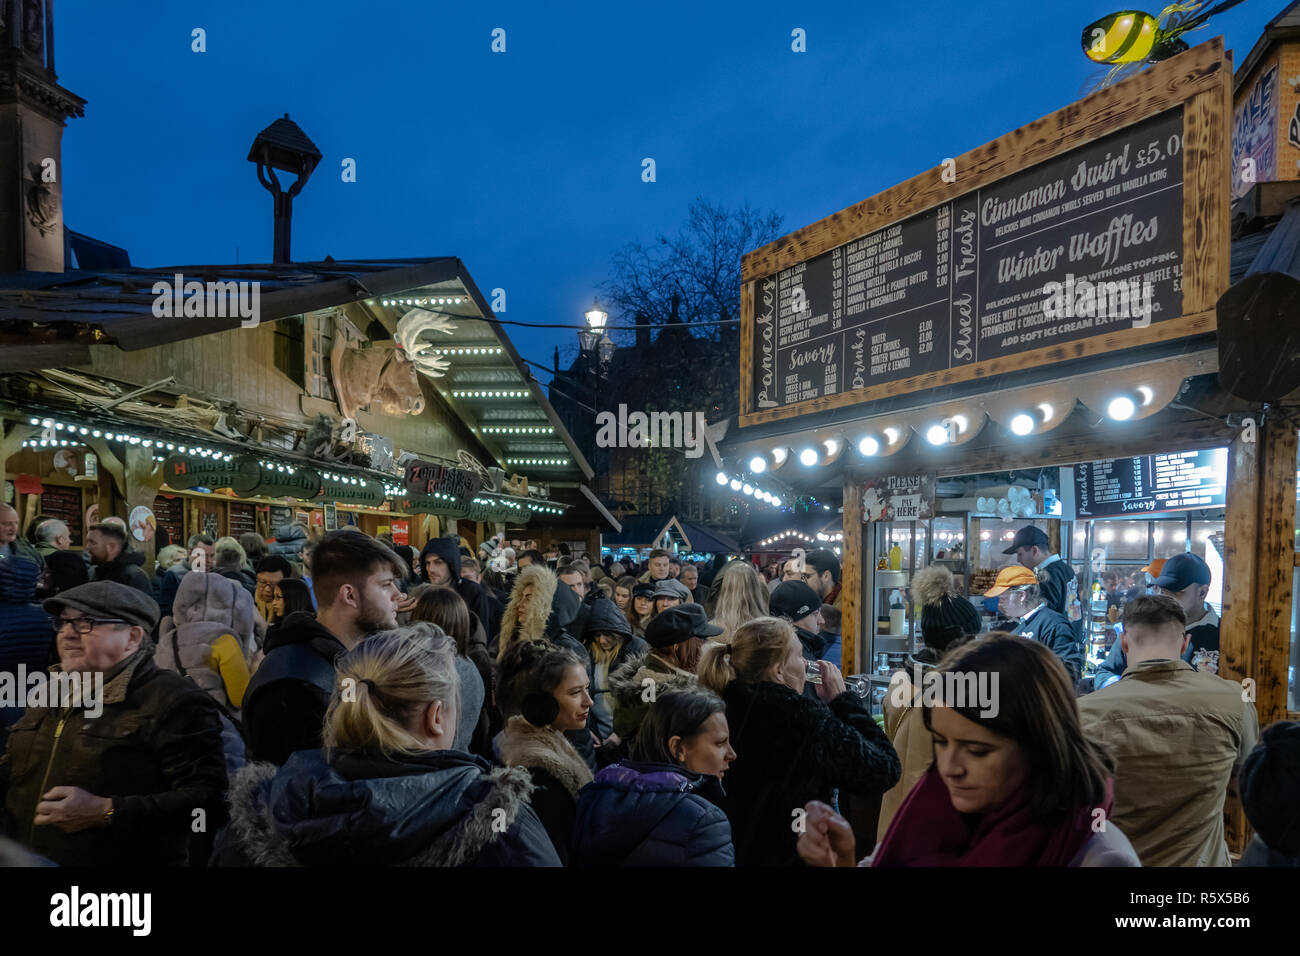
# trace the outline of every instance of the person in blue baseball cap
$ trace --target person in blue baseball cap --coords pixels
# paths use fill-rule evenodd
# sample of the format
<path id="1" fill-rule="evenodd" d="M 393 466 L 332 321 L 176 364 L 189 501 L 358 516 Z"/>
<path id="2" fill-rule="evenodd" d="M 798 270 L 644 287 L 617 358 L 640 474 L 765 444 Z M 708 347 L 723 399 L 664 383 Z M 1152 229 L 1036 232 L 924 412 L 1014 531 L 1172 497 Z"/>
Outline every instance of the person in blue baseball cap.
<path id="1" fill-rule="evenodd" d="M 1167 595 L 1176 601 L 1183 610 L 1188 622 L 1186 632 L 1190 639 L 1182 659 L 1201 668 L 1208 662 L 1216 673 L 1219 647 L 1219 616 L 1205 601 L 1212 579 L 1208 564 L 1196 554 L 1183 552 L 1168 558 L 1152 584 L 1154 593 Z M 1099 666 L 1093 689 L 1099 689 L 1119 679 L 1128 665 L 1121 643 L 1116 640 L 1105 661 Z"/>

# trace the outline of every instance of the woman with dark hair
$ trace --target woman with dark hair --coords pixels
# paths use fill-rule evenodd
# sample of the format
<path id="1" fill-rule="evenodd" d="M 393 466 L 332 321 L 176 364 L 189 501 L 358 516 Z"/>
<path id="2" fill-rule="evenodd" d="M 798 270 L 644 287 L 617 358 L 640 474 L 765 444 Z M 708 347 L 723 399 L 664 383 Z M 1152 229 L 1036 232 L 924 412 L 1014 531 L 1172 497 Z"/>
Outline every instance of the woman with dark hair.
<path id="1" fill-rule="evenodd" d="M 882 797 L 876 840 L 882 840 L 902 801 L 933 763 L 933 747 L 930 733 L 923 720 L 921 702 L 924 675 L 935 667 L 947 652 L 981 632 L 982 622 L 979 613 L 967 599 L 958 594 L 952 572 L 940 564 L 918 571 L 912 580 L 911 590 L 914 599 L 921 604 L 921 635 L 924 647 L 904 659 L 904 667 L 894 674 L 882 704 L 884 727 L 900 757 L 903 778 Z"/>
<path id="2" fill-rule="evenodd" d="M 453 748 L 459 692 L 453 642 L 433 625 L 420 623 L 371 635 L 338 658 L 335 687 L 324 718 L 323 749 L 296 751 L 280 769 L 269 763 L 252 763 L 231 777 L 229 793 L 231 824 L 220 833 L 212 864 L 230 866 L 556 866 L 559 862 L 528 800 L 530 781 L 522 771 L 497 768 Z"/>
<path id="3" fill-rule="evenodd" d="M 838 667 L 824 660 L 814 662 L 821 682 L 816 684 L 817 698 L 803 695 L 808 664 L 804 659 L 801 643 L 790 621 L 763 616 L 738 626 L 730 643 L 707 646 L 697 668 L 699 684 L 721 694 L 738 757 L 727 773 L 727 811 L 732 826 L 737 866 L 796 864 L 798 858 L 791 812 L 813 800 L 829 802 L 837 788 L 856 795 L 872 796 L 890 789 L 900 778 L 900 763 L 893 747 L 856 691 L 848 689 Z"/>
<path id="4" fill-rule="evenodd" d="M 634 635 L 640 638 L 645 638 L 645 628 L 654 614 L 654 585 L 648 582 L 637 583 L 633 586 L 629 617 Z"/>
<path id="5" fill-rule="evenodd" d="M 285 578 L 273 585 L 272 614 L 272 624 L 278 624 L 291 614 L 301 611 L 309 613 L 315 613 L 310 592 L 306 584 L 301 579 Z"/>
<path id="6" fill-rule="evenodd" d="M 420 594 L 410 615 L 411 622 L 424 621 L 437 625 L 454 640 L 457 650 L 457 668 L 461 681 L 461 698 L 460 725 L 456 738 L 457 748 L 491 758 L 491 739 L 500 729 L 502 722 L 496 707 L 496 686 L 495 669 L 484 642 L 474 642 L 472 616 L 463 599 L 454 591 L 448 588 L 428 587 Z"/>
<path id="7" fill-rule="evenodd" d="M 1111 820 L 1113 759 L 1083 734 L 1071 679 L 1063 662 L 1044 644 L 1003 633 L 956 647 L 925 679 L 922 714 L 934 744 L 934 763 L 908 795 L 869 862 L 875 866 L 1140 866 L 1130 842 Z M 854 866 L 855 845 L 847 822 L 823 803 L 809 803 L 798 851 L 805 862 L 820 866 Z"/>
<path id="8" fill-rule="evenodd" d="M 730 825 L 722 808 L 722 777 L 736 755 L 730 744 L 724 703 L 718 696 L 704 689 L 665 692 L 649 709 L 635 743 L 634 758 L 603 768 L 579 794 L 571 857 L 571 865 L 601 867 L 733 866 L 734 860 Z"/>
<path id="9" fill-rule="evenodd" d="M 503 659 L 501 680 L 503 708 L 510 715 L 498 744 L 500 758 L 507 766 L 527 768 L 536 788 L 531 796 L 532 807 L 543 824 L 561 861 L 567 863 L 575 822 L 577 794 L 593 777 L 587 764 L 566 737 L 564 731 L 585 731 L 592 700 L 589 694 L 589 679 L 585 663 L 570 651 L 545 641 L 521 641 L 510 644 Z"/>

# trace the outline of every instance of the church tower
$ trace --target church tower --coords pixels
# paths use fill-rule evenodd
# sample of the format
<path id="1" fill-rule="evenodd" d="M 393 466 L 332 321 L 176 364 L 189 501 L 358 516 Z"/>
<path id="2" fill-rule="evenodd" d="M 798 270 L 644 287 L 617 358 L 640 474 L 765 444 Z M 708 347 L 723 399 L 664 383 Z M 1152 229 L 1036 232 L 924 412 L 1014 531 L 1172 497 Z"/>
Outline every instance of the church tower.
<path id="1" fill-rule="evenodd" d="M 0 187 L 0 273 L 24 271 L 61 272 L 65 270 L 62 189 L 61 139 L 67 118 L 84 116 L 84 100 L 58 85 L 54 65 L 53 0 L 0 0 Z"/>

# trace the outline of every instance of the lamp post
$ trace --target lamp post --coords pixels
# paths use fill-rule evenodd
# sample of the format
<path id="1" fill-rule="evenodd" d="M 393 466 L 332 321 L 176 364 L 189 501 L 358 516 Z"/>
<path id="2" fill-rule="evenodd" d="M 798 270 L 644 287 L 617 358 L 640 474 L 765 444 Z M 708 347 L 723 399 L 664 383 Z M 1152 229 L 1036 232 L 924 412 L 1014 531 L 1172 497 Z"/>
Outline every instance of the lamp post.
<path id="1" fill-rule="evenodd" d="M 585 316 L 588 328 L 579 332 L 580 346 L 583 352 L 595 352 L 605 337 L 604 332 L 609 314 L 600 308 L 597 300 L 594 296 L 592 307 L 586 311 Z"/>

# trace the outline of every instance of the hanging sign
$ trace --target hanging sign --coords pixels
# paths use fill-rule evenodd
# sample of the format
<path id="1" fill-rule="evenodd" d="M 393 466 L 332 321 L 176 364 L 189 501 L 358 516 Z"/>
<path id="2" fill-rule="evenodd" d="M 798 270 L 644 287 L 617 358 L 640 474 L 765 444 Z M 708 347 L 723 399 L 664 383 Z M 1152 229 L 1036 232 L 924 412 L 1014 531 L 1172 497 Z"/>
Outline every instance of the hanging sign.
<path id="1" fill-rule="evenodd" d="M 314 499 L 322 488 L 321 474 L 314 469 L 306 467 L 295 467 L 292 473 L 263 465 L 259 465 L 260 479 L 255 491 L 260 496 L 276 498 L 286 496 L 303 500 Z"/>
<path id="2" fill-rule="evenodd" d="M 436 514 L 454 518 L 464 518 L 469 516 L 468 509 L 457 504 L 447 499 L 424 494 L 408 494 L 399 498 L 395 503 L 399 511 L 415 514 Z"/>
<path id="3" fill-rule="evenodd" d="M 927 474 L 912 474 L 900 476 L 882 476 L 865 479 L 861 484 L 863 523 L 909 520 L 927 520 L 934 515 L 934 476 Z"/>
<path id="4" fill-rule="evenodd" d="M 383 503 L 385 499 L 383 487 L 377 482 L 362 478 L 360 484 L 351 484 L 335 478 L 323 478 L 319 493 L 315 496 L 315 500 L 326 501 L 352 505 L 375 507 Z"/>
<path id="5" fill-rule="evenodd" d="M 239 495 L 251 494 L 261 481 L 261 467 L 255 459 L 242 456 L 227 462 L 219 458 L 208 458 L 177 454 L 171 454 L 163 463 L 164 482 L 172 489 L 182 490 L 202 487 L 212 489 L 229 487 Z"/>
<path id="6" fill-rule="evenodd" d="M 483 476 L 471 471 L 417 460 L 406 465 L 405 483 L 408 494 L 433 496 L 449 505 L 470 506 L 473 498 L 483 487 Z"/>
<path id="7" fill-rule="evenodd" d="M 741 427 L 844 407 L 989 377 L 1215 331 L 1215 303 L 1228 284 L 1230 128 L 1225 116 L 1233 73 L 1218 37 L 858 204 L 746 254 L 742 260 Z"/>

